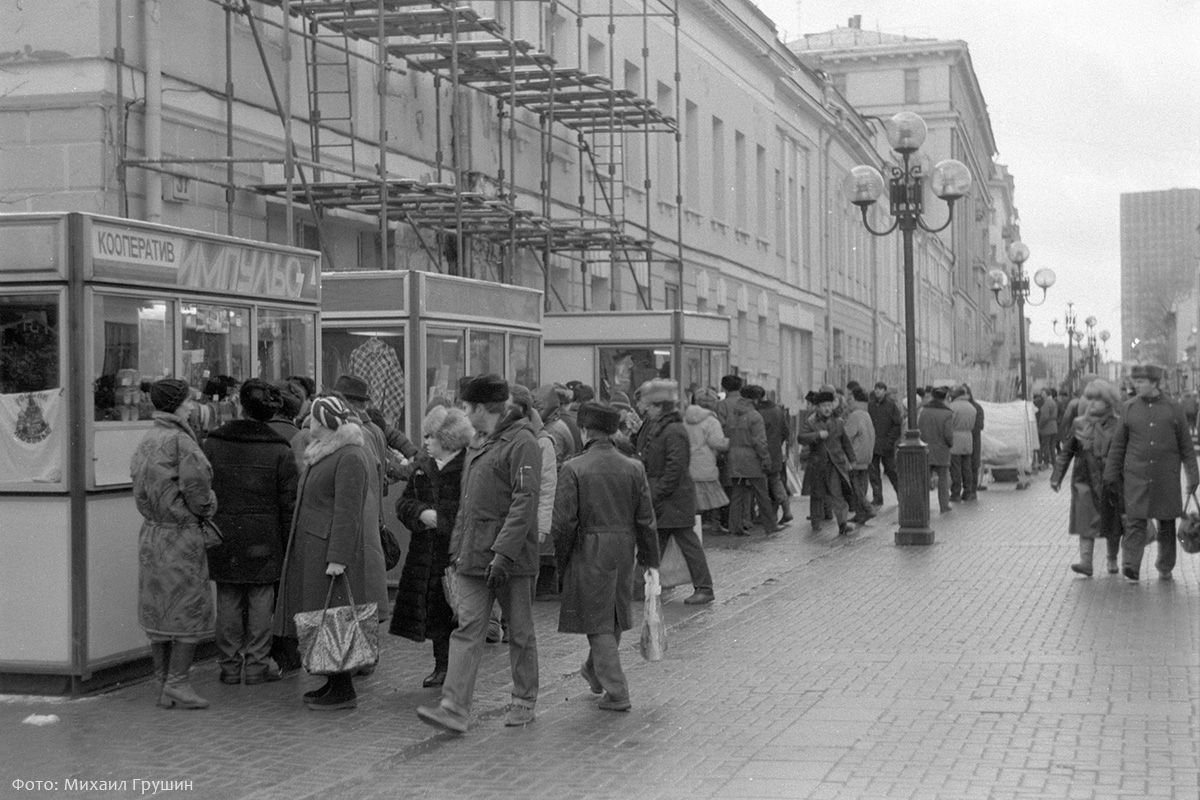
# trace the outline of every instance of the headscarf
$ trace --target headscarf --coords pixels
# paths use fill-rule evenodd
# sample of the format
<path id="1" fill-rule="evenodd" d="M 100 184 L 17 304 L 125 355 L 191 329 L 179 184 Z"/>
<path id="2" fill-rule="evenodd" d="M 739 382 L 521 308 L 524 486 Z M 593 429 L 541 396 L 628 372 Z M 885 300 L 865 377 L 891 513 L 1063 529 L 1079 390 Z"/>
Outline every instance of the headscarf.
<path id="1" fill-rule="evenodd" d="M 174 378 L 165 378 L 153 383 L 150 388 L 150 399 L 156 410 L 169 413 L 174 413 L 190 395 L 190 389 L 188 384 L 182 380 Z"/>

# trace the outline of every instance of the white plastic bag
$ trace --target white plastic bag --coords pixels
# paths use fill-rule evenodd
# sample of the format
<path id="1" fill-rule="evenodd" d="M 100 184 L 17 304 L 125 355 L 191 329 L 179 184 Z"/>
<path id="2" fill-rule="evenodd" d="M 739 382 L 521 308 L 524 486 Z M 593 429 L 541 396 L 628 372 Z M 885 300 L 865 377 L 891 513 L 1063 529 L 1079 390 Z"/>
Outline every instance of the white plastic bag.
<path id="1" fill-rule="evenodd" d="M 662 616 L 661 593 L 658 571 L 654 569 L 647 569 L 645 573 L 644 586 L 645 597 L 643 621 L 639 649 L 644 659 L 652 662 L 662 660 L 667 648 L 665 623 Z"/>

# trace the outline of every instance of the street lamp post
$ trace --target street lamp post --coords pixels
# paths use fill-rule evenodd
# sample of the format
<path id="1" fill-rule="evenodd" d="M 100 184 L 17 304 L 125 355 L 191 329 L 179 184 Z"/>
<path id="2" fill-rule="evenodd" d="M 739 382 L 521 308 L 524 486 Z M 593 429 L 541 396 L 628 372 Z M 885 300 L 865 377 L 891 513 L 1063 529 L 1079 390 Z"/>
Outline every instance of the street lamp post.
<path id="1" fill-rule="evenodd" d="M 923 119 L 913 112 L 899 112 L 884 124 L 889 144 L 901 162 L 890 164 L 886 186 L 883 175 L 871 165 L 859 165 L 852 168 L 843 185 L 847 198 L 860 209 L 864 226 L 874 236 L 886 236 L 898 228 L 902 236 L 904 277 L 907 431 L 897 450 L 897 471 L 899 476 L 897 545 L 928 545 L 934 542 L 934 533 L 930 526 L 928 453 L 917 428 L 916 386 L 917 382 L 913 234 L 918 228 L 935 234 L 952 224 L 954 203 L 966 194 L 971 185 L 971 175 L 966 166 L 957 160 L 949 159 L 939 162 L 927 176 L 927 167 L 915 155 L 926 138 L 927 128 Z M 930 228 L 923 220 L 923 187 L 927 178 L 934 194 L 948 204 L 948 220 L 938 228 Z M 891 227 L 875 231 L 868 218 L 868 210 L 883 193 L 886 187 L 889 192 Z"/>
<path id="2" fill-rule="evenodd" d="M 1101 343 L 1101 350 L 1097 352 L 1097 367 L 1096 371 L 1099 372 L 1099 366 L 1107 357 L 1107 343 L 1111 336 L 1110 332 L 1107 330 L 1101 330 L 1099 334 L 1099 339 Z"/>
<path id="3" fill-rule="evenodd" d="M 1067 342 L 1068 368 L 1067 377 L 1067 396 L 1074 396 L 1073 341 L 1077 340 L 1078 333 L 1076 329 L 1077 319 L 1073 307 L 1073 302 L 1068 302 L 1064 319 Z M 1053 321 L 1053 327 L 1057 333 L 1057 320 Z"/>
<path id="4" fill-rule="evenodd" d="M 1036 302 L 1028 300 L 1030 289 L 1030 280 L 1023 267 L 1030 254 L 1029 248 L 1021 241 L 1014 241 L 1008 246 L 1007 254 L 1014 267 L 1011 278 L 1003 269 L 995 268 L 988 272 L 990 288 L 998 305 L 1004 308 L 1010 308 L 1015 304 L 1018 311 L 1018 325 L 1020 384 L 1020 396 L 1024 401 L 1029 399 L 1028 394 L 1025 321 L 1024 308 L 1026 304 L 1037 306 L 1045 302 L 1047 289 L 1053 285 L 1056 279 L 1055 273 L 1047 268 L 1040 269 L 1033 275 L 1033 281 L 1042 291 L 1041 299 Z M 1007 301 L 1001 299 L 1000 293 L 1007 287 L 1011 291 Z"/>
<path id="5" fill-rule="evenodd" d="M 1095 330 L 1098 321 L 1095 316 L 1090 316 L 1085 319 L 1084 323 L 1086 328 L 1086 336 L 1088 351 L 1088 372 L 1093 373 L 1098 373 L 1098 365 L 1096 360 L 1097 350 L 1097 334 Z"/>

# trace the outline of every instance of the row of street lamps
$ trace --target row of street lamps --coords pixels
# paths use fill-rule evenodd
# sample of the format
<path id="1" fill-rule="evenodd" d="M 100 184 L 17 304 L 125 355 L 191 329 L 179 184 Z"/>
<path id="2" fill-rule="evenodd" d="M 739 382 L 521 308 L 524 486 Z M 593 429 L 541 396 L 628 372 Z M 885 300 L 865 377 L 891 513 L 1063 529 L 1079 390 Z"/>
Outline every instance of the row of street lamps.
<path id="1" fill-rule="evenodd" d="M 899 228 L 902 236 L 904 279 L 907 428 L 897 451 L 899 526 L 894 538 L 897 545 L 933 544 L 934 533 L 930 526 L 928 452 L 917 429 L 915 289 L 913 235 L 918 228 L 933 234 L 945 229 L 954 221 L 954 203 L 967 194 L 973 181 L 969 169 L 957 159 L 939 161 L 930 172 L 924 159 L 916 155 L 926 138 L 927 126 L 918 114 L 902 111 L 883 123 L 889 144 L 900 160 L 889 165 L 887 179 L 871 165 L 853 166 L 842 186 L 848 200 L 860 209 L 863 225 L 874 236 L 886 236 Z M 1032 282 L 1043 291 L 1039 301 L 1029 301 L 1030 279 L 1023 267 L 1030 253 L 1027 246 L 1017 240 L 1009 245 L 1007 254 L 1014 267 L 1011 275 L 999 268 L 989 271 L 989 286 L 997 303 L 1005 309 L 1017 305 L 1020 372 L 1020 397 L 1028 401 L 1024 306 L 1044 304 L 1047 290 L 1056 282 L 1055 272 L 1044 267 L 1032 275 Z M 926 179 L 933 193 L 948 205 L 948 218 L 944 224 L 931 228 L 923 219 L 923 191 Z M 879 231 L 872 227 L 867 212 L 887 188 L 892 225 Z M 1086 322 L 1090 336 L 1096 320 L 1090 316 Z M 1069 310 L 1070 324 L 1074 326 L 1073 311 Z M 1000 297 L 1005 288 L 1009 291 L 1008 298 Z M 1093 362 L 1096 347 L 1091 337 Z M 1107 330 L 1100 337 L 1107 341 Z"/>

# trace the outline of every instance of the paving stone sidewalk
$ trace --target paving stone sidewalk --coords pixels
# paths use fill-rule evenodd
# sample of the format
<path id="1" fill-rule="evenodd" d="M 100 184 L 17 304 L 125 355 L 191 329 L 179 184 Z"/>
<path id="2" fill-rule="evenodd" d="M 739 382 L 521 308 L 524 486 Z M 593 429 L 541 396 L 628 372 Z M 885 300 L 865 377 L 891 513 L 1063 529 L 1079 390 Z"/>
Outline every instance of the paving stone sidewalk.
<path id="1" fill-rule="evenodd" d="M 707 542 L 719 600 L 710 607 L 684 607 L 679 595 L 666 604 L 670 644 L 665 661 L 649 664 L 637 657 L 631 634 L 622 648 L 635 708 L 625 715 L 599 711 L 576 671 L 587 647 L 583 637 L 555 634 L 557 603 L 536 603 L 542 683 L 537 722 L 523 729 L 504 729 L 508 660 L 503 646 L 490 645 L 477 689 L 473 729 L 461 738 L 420 725 L 413 709 L 437 695 L 418 686 L 432 664 L 428 647 L 385 636 L 384 660 L 375 675 L 359 682 L 360 707 L 352 712 L 319 714 L 303 709 L 298 696 L 316 682 L 308 677 L 254 687 L 222 687 L 211 663 L 198 667 L 198 689 L 214 702 L 207 712 L 156 710 L 148 684 L 82 700 L 0 699 L 0 797 L 17 796 L 12 780 L 192 780 L 196 796 L 220 798 L 828 798 L 1197 798 L 1200 791 L 1200 557 L 1182 554 L 1173 582 L 1144 577 L 1137 584 L 1104 573 L 1088 580 L 1069 573 L 1076 541 L 1066 534 L 1067 497 L 1051 493 L 1043 476 L 1026 492 L 1001 484 L 933 520 L 938 540 L 932 547 L 894 547 L 894 508 L 851 537 L 809 533 L 800 502 L 796 523 L 772 539 L 715 537 Z M 60 723 L 41 728 L 20 724 L 31 713 L 57 713 Z M 70 796 L 113 797 L 121 792 L 74 792 Z M 1150 546 L 1142 575 L 1154 573 Z"/>

